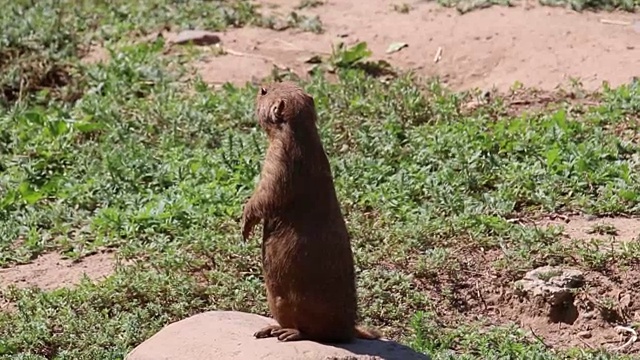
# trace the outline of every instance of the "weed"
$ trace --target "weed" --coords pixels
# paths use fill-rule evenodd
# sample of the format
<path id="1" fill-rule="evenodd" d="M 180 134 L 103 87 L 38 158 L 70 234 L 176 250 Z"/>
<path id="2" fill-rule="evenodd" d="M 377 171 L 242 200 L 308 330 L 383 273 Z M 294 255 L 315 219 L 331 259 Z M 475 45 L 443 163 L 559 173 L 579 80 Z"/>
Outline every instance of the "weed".
<path id="1" fill-rule="evenodd" d="M 594 225 L 593 225 L 591 229 L 587 230 L 587 233 L 592 234 L 606 235 L 610 235 L 614 236 L 618 234 L 618 230 L 614 226 L 610 224 L 599 223 Z"/>
<path id="2" fill-rule="evenodd" d="M 331 55 L 326 60 L 316 56 L 308 61 L 308 62 L 317 64 L 311 72 L 318 70 L 333 73 L 340 70 L 355 69 L 363 70 L 367 74 L 375 76 L 388 75 L 396 75 L 389 63 L 383 60 L 373 61 L 366 60 L 371 56 L 372 52 L 369 50 L 366 42 L 360 42 L 348 48 L 344 44 L 341 42 L 332 47 Z"/>
<path id="3" fill-rule="evenodd" d="M 287 20 L 290 26 L 302 29 L 302 30 L 307 31 L 318 34 L 321 34 L 323 31 L 322 23 L 318 15 L 312 17 L 301 15 L 295 12 L 291 12 L 288 17 Z"/>

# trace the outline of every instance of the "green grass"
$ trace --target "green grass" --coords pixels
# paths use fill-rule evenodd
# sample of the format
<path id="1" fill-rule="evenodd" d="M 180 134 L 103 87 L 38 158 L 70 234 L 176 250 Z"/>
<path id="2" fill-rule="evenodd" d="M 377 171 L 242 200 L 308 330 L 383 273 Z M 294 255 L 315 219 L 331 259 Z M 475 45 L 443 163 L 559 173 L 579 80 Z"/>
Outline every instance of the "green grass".
<path id="1" fill-rule="evenodd" d="M 203 25 L 214 29 L 261 23 L 260 16 L 247 2 L 190 2 L 186 6 L 158 0 L 135 6 L 123 1 L 72 6 L 72 2 L 40 1 L 27 9 L 27 0 L 6 5 L 1 17 L 0 54 L 13 54 L 2 66 L 1 89 L 9 89 L 0 108 L 0 267 L 24 263 L 45 252 L 56 251 L 77 259 L 107 247 L 134 264 L 121 267 L 103 283 L 85 281 L 76 288 L 51 291 L 2 289 L 2 297 L 16 304 L 16 312 L 0 312 L 0 359 L 121 359 L 130 349 L 170 322 L 210 309 L 230 309 L 267 314 L 257 241 L 243 243 L 238 225 L 242 206 L 254 187 L 264 152 L 265 136 L 256 127 L 253 104 L 256 88 L 227 86 L 212 92 L 202 81 L 178 82 L 184 69 L 176 56 L 162 55 L 163 41 L 135 42 L 131 38 L 167 24 L 181 28 Z M 567 103 L 555 111 L 511 116 L 499 98 L 469 114 L 461 109 L 470 95 L 447 92 L 436 82 L 421 82 L 407 75 L 383 83 L 349 64 L 339 69 L 339 83 L 330 83 L 319 73 L 303 85 L 316 98 L 323 141 L 332 163 L 338 193 L 353 236 L 363 322 L 384 328 L 386 334 L 438 358 L 622 359 L 626 357 L 581 349 L 556 352 L 512 327 L 487 327 L 455 311 L 456 288 L 476 282 L 464 273 L 494 270 L 503 274 L 505 288 L 530 268 L 546 264 L 566 264 L 600 272 L 638 264 L 640 249 L 636 242 L 619 250 L 604 250 L 596 243 L 563 243 L 556 230 L 538 230 L 507 220 L 539 213 L 579 211 L 595 214 L 640 214 L 640 147 L 615 135 L 620 128 L 637 129 L 640 109 L 640 84 L 604 90 L 599 105 L 579 109 Z M 78 60 L 89 41 L 104 41 L 114 56 L 107 64 L 84 65 Z M 55 67 L 68 71 L 68 82 L 14 89 Z M 466 260 L 487 250 L 501 255 L 487 263 Z M 442 294 L 431 291 L 437 283 L 444 283 Z"/>

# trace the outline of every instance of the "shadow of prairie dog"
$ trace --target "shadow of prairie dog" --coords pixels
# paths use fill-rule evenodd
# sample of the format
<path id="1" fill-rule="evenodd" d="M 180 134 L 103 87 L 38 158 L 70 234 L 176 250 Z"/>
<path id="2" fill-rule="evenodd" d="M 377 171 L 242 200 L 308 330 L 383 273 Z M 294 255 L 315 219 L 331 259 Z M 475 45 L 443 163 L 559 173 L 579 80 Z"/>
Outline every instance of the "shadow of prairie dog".
<path id="1" fill-rule="evenodd" d="M 247 240 L 256 224 L 263 220 L 262 258 L 269 308 L 278 325 L 265 327 L 254 334 L 256 338 L 275 337 L 282 341 L 309 340 L 321 342 L 351 342 L 354 338 L 377 339 L 382 335 L 376 330 L 369 330 L 356 326 L 357 302 L 353 257 L 349 236 L 336 194 L 329 162 L 322 145 L 316 125 L 317 117 L 313 98 L 293 82 L 280 82 L 261 87 L 256 98 L 256 112 L 259 125 L 267 133 L 268 145 L 259 183 L 243 210 L 243 238 Z"/>

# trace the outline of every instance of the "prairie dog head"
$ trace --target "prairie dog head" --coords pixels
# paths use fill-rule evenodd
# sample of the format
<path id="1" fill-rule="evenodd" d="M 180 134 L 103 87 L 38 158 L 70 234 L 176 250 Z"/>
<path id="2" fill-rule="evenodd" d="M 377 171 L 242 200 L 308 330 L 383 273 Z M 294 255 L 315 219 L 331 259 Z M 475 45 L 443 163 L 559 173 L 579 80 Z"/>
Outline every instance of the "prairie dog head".
<path id="1" fill-rule="evenodd" d="M 258 91 L 256 102 L 256 112 L 259 125 L 266 131 L 269 136 L 276 136 L 280 133 L 285 132 L 291 132 L 296 133 L 310 126 L 315 126 L 316 118 L 315 106 L 313 98 L 297 85 L 292 82 L 276 82 L 261 87 Z"/>

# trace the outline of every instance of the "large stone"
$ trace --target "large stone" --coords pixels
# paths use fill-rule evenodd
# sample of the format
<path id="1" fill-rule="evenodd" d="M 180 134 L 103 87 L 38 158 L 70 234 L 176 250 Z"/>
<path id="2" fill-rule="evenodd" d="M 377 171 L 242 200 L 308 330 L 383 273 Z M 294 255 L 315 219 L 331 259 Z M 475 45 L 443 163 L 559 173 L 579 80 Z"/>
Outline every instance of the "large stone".
<path id="1" fill-rule="evenodd" d="M 565 269 L 558 267 L 545 266 L 529 271 L 522 280 L 517 281 L 515 285 L 516 286 L 515 293 L 521 295 L 542 299 L 552 306 L 557 306 L 569 301 L 573 302 L 573 290 L 581 287 L 584 282 L 584 277 L 581 271 L 573 269 Z"/>
<path id="2" fill-rule="evenodd" d="M 314 360 L 429 360 L 428 356 L 420 354 L 401 344 L 386 340 L 357 340 L 349 344 L 325 344 L 309 341 L 281 342 L 274 338 L 256 339 L 251 335 L 261 327 L 275 323 L 275 320 L 254 314 L 229 311 L 213 311 L 199 314 L 169 325 L 138 346 L 127 356 L 125 360 L 221 360 L 234 359 L 243 360 L 247 359 L 258 360 L 301 360 L 305 359 Z"/>

